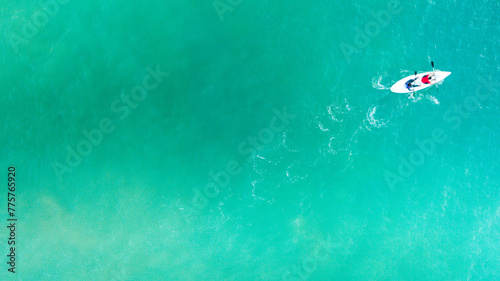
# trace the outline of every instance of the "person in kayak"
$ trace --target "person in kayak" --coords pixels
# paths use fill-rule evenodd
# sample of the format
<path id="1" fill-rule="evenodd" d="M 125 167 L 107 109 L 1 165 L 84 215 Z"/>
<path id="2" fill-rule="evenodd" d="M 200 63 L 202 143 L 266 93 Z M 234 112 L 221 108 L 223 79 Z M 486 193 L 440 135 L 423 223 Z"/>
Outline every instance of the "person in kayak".
<path id="1" fill-rule="evenodd" d="M 405 84 L 406 88 L 410 91 L 414 91 L 410 88 L 414 88 L 419 86 L 417 85 L 413 85 L 413 81 L 414 82 L 418 79 L 416 78 L 408 80 Z"/>
<path id="2" fill-rule="evenodd" d="M 433 79 L 434 75 L 435 74 L 430 74 L 423 76 L 421 80 L 423 82 L 421 83 L 428 84 L 433 84 L 435 83 L 435 79 Z"/>

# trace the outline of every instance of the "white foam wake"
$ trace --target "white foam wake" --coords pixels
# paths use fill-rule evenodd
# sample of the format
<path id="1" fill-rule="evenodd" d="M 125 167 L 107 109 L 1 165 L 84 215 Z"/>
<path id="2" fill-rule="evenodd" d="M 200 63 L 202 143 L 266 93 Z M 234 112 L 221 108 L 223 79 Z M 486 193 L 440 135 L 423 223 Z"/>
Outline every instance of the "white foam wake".
<path id="1" fill-rule="evenodd" d="M 376 89 L 382 90 L 386 90 L 391 88 L 388 86 L 383 85 L 381 82 L 383 78 L 383 76 L 378 76 L 380 77 L 374 77 L 372 80 L 372 87 Z"/>
<path id="2" fill-rule="evenodd" d="M 439 105 L 441 103 L 433 96 L 427 96 L 427 100 L 428 99 L 434 103 L 435 104 Z"/>
<path id="3" fill-rule="evenodd" d="M 381 119 L 376 119 L 375 116 L 377 110 L 377 106 L 372 106 L 368 111 L 366 117 L 367 115 L 367 119 L 371 125 L 377 128 L 385 127 L 387 125 L 388 121 Z"/>

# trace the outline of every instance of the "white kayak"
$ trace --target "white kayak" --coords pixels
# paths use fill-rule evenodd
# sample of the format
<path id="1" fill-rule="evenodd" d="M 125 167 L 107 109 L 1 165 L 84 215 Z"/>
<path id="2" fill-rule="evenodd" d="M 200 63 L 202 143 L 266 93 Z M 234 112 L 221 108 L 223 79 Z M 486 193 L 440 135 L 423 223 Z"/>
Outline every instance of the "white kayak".
<path id="1" fill-rule="evenodd" d="M 412 75 L 404 78 L 395 83 L 391 88 L 391 91 L 395 93 L 410 93 L 425 89 L 442 81 L 451 74 L 451 72 L 441 71 L 429 71 L 431 72 L 426 72 L 415 75 Z M 425 84 L 422 82 L 422 78 L 427 75 L 433 74 L 435 72 L 435 80 L 433 76 L 430 81 L 433 84 Z M 410 81 L 412 85 L 407 85 Z"/>

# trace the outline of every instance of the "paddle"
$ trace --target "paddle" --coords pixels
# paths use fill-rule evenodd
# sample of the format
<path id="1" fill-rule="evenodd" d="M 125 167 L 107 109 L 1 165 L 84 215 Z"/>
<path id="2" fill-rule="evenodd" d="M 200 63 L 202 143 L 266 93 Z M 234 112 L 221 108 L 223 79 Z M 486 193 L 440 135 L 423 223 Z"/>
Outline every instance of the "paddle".
<path id="1" fill-rule="evenodd" d="M 416 87 L 412 86 L 412 92 L 411 96 L 413 99 L 414 95 L 414 88 Z M 415 81 L 417 77 L 417 71 L 415 71 L 415 79 L 412 81 Z"/>
<path id="2" fill-rule="evenodd" d="M 436 80 L 437 82 L 437 75 L 436 77 L 434 67 L 434 63 L 435 62 L 431 61 L 432 70 L 433 70 L 434 77 Z M 436 81 L 436 87 L 439 94 L 439 92 L 438 85 Z"/>

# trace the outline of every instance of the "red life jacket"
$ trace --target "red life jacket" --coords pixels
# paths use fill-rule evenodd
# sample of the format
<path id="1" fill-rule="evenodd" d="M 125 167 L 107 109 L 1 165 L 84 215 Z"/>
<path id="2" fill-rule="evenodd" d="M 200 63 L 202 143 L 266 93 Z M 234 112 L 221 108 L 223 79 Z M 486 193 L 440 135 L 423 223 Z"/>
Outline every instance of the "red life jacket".
<path id="1" fill-rule="evenodd" d="M 430 75 L 427 75 L 423 76 L 421 81 L 425 84 L 430 84 L 429 77 L 428 76 Z"/>

